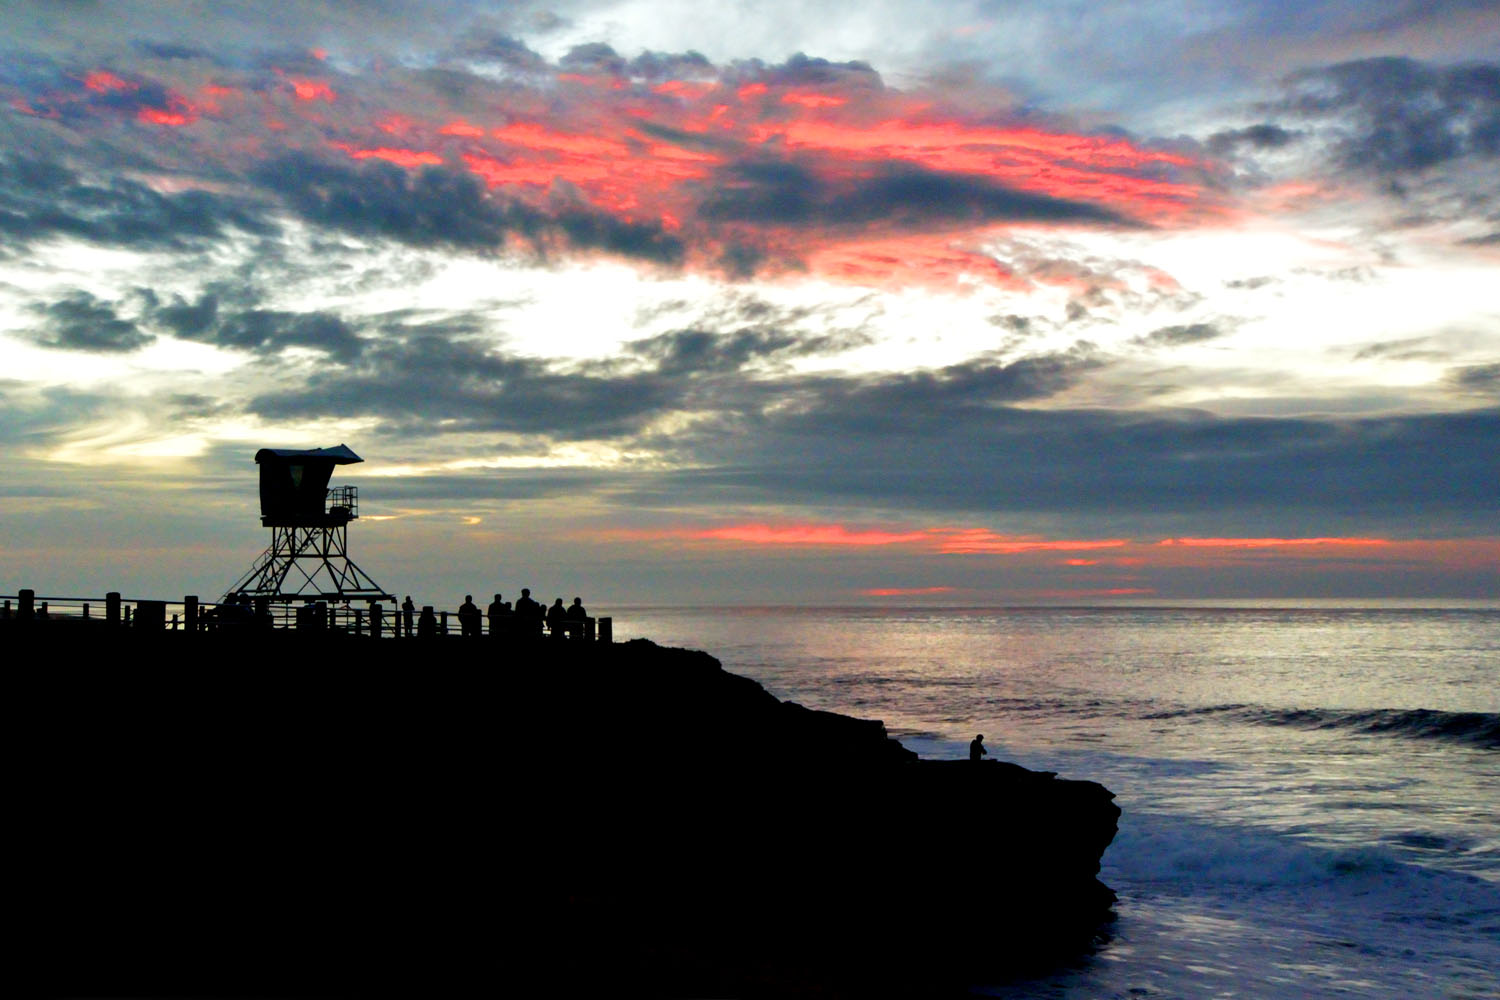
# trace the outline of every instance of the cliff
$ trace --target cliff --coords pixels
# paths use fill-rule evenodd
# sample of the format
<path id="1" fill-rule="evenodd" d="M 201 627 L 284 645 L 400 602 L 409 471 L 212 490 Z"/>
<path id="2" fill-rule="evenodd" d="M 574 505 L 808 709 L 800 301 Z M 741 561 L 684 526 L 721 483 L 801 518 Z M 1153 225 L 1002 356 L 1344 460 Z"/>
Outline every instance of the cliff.
<path id="1" fill-rule="evenodd" d="M 9 637 L 8 703 L 17 718 L 22 767 L 16 803 L 24 928 L 16 949 L 40 989 L 113 995 L 489 993 L 526 987 L 550 995 L 932 992 L 1027 971 L 1087 948 L 1115 897 L 1095 877 L 1119 813 L 1104 788 L 998 763 L 918 761 L 878 724 L 785 704 L 704 654 L 635 642 L 611 646 L 557 643 L 519 651 L 481 641 L 377 642 L 276 634 L 251 641 L 177 634 L 58 640 Z"/>

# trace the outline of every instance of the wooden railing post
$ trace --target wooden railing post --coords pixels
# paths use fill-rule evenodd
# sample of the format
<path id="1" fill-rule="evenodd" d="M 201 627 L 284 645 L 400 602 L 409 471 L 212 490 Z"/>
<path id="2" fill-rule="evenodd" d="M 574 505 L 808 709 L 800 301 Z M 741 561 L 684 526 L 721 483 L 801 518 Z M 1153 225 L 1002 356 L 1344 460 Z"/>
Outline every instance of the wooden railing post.
<path id="1" fill-rule="evenodd" d="M 605 616 L 597 619 L 598 627 L 598 641 L 604 643 L 612 643 L 612 617 Z"/>
<path id="2" fill-rule="evenodd" d="M 134 624 L 137 629 L 155 631 L 165 631 L 166 625 L 165 602 L 156 600 L 141 600 L 136 603 L 134 618 Z"/>
<path id="3" fill-rule="evenodd" d="M 383 623 L 383 609 L 379 602 L 372 600 L 369 605 L 370 615 L 370 633 L 373 638 L 378 639 L 382 637 Z"/>

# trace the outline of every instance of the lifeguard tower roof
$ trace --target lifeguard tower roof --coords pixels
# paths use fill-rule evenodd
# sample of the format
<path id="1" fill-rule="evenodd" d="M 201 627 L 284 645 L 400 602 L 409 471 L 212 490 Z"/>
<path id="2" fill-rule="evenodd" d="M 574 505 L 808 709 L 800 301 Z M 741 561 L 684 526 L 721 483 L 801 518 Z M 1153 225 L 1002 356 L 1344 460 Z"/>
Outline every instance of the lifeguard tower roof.
<path id="1" fill-rule="evenodd" d="M 255 463 L 262 464 L 266 459 L 279 460 L 290 463 L 300 459 L 304 462 L 310 459 L 326 461 L 333 465 L 351 464 L 362 462 L 361 458 L 345 445 L 341 444 L 335 447 L 298 450 L 294 449 L 263 448 L 255 453 Z"/>
<path id="2" fill-rule="evenodd" d="M 299 450 L 264 448 L 256 452 L 255 459 L 260 468 L 260 493 L 263 524 L 269 526 L 321 527 L 346 523 L 357 515 L 354 508 L 355 492 L 352 486 L 332 491 L 327 488 L 335 466 L 362 462 L 361 458 L 341 443 L 336 447 Z"/>

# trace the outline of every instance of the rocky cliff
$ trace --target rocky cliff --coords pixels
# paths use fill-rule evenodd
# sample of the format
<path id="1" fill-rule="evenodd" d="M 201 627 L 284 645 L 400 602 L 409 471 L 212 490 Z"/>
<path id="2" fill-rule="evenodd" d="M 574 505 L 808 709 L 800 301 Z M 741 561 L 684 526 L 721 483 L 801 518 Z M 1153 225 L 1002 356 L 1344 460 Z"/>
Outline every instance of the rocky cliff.
<path id="1" fill-rule="evenodd" d="M 1107 789 L 1005 764 L 918 760 L 873 723 L 783 703 L 705 654 L 636 642 L 609 646 L 560 643 L 515 650 L 483 641 L 381 642 L 276 634 L 247 642 L 214 635 L 58 639 L 9 636 L 8 686 L 22 768 L 15 808 L 25 930 L 16 942 L 37 987 L 75 994 L 344 995 L 513 992 L 696 995 L 928 993 L 1027 972 L 1087 948 L 1115 898 L 1095 877 L 1119 813 Z"/>

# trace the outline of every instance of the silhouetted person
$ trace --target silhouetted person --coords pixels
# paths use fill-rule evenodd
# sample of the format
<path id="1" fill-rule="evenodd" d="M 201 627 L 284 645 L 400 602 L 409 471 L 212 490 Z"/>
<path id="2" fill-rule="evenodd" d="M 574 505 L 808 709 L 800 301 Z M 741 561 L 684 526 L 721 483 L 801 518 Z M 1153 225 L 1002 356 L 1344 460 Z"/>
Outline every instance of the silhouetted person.
<path id="1" fill-rule="evenodd" d="M 549 632 L 553 638 L 559 638 L 565 635 L 567 615 L 560 596 L 546 611 L 546 619 Z"/>
<path id="2" fill-rule="evenodd" d="M 404 619 L 404 630 L 407 637 L 413 636 L 413 618 L 415 610 L 415 606 L 410 595 L 407 595 L 402 604 L 402 611 Z"/>
<path id="3" fill-rule="evenodd" d="M 435 614 L 432 606 L 424 606 L 421 611 L 417 626 L 417 635 L 421 638 L 435 638 L 437 634 L 437 623 Z"/>
<path id="4" fill-rule="evenodd" d="M 971 742 L 969 746 L 969 759 L 973 762 L 979 762 L 983 756 L 987 755 L 987 751 L 983 744 L 983 734 L 978 734 Z"/>
<path id="5" fill-rule="evenodd" d="M 511 615 L 511 609 L 508 602 L 503 601 L 501 593 L 496 593 L 493 600 L 487 608 L 487 615 L 490 635 L 492 638 L 500 636 Z"/>
<path id="6" fill-rule="evenodd" d="M 587 617 L 587 612 L 581 601 L 580 597 L 575 596 L 572 605 L 567 608 L 566 613 L 568 634 L 570 638 L 583 638 Z"/>
<path id="7" fill-rule="evenodd" d="M 526 635 L 533 636 L 539 633 L 543 616 L 543 609 L 541 605 L 530 597 L 530 588 L 523 588 L 521 596 L 515 603 L 515 614 L 520 627 Z"/>
<path id="8" fill-rule="evenodd" d="M 473 603 L 472 595 L 466 594 L 464 602 L 460 607 L 458 611 L 461 633 L 465 637 L 477 637 L 481 632 L 480 624 L 481 614 L 478 606 Z"/>

